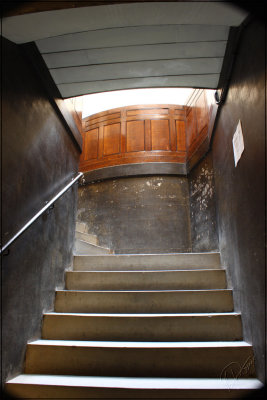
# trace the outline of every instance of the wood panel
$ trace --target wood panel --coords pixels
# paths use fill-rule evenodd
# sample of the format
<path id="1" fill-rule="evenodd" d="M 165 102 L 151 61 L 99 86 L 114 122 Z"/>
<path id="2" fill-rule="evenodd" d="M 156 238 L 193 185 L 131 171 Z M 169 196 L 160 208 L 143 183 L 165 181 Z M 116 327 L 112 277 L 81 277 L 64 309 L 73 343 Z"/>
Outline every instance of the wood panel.
<path id="1" fill-rule="evenodd" d="M 94 118 L 90 120 L 90 125 L 96 124 L 99 123 L 106 121 L 111 121 L 111 120 L 120 118 L 120 112 L 116 112 L 118 113 L 114 113 L 107 115 L 105 115 Z"/>
<path id="2" fill-rule="evenodd" d="M 144 121 L 130 121 L 128 122 L 127 123 L 126 144 L 126 152 L 140 151 L 144 151 L 145 149 L 145 125 Z"/>
<path id="3" fill-rule="evenodd" d="M 206 128 L 207 128 L 208 122 L 208 113 L 206 101 L 205 92 L 203 91 L 202 93 L 196 101 L 195 106 L 196 113 L 197 129 L 198 133 L 200 134 L 203 129 Z"/>
<path id="4" fill-rule="evenodd" d="M 113 124 L 104 126 L 103 150 L 104 157 L 105 156 L 106 156 L 114 154 L 119 154 L 120 152 L 120 142 L 121 124 L 119 123 L 117 124 Z"/>
<path id="5" fill-rule="evenodd" d="M 176 120 L 176 125 L 177 143 L 177 150 L 185 152 L 186 150 L 186 143 L 185 126 L 185 122 L 181 120 Z"/>
<path id="6" fill-rule="evenodd" d="M 187 155 L 189 160 L 198 149 L 201 145 L 203 141 L 207 138 L 208 132 L 209 118 L 209 114 L 207 105 L 206 94 L 204 90 L 196 90 L 190 100 L 190 107 L 187 109 L 186 126 L 187 149 L 188 147 Z"/>
<path id="7" fill-rule="evenodd" d="M 65 99 L 64 102 L 66 104 L 67 108 L 72 115 L 73 118 L 79 131 L 81 134 L 81 136 L 83 132 L 82 123 L 82 110 L 81 112 L 82 106 L 82 101 L 79 99 L 81 98 L 73 98 L 69 99 Z"/>
<path id="8" fill-rule="evenodd" d="M 168 105 L 137 105 L 110 110 L 93 115 L 83 120 L 83 126 L 86 130 L 84 134 L 84 149 L 80 159 L 80 170 L 84 172 L 104 167 L 135 163 L 160 162 L 180 163 L 185 165 L 190 158 L 195 153 L 207 136 L 208 118 L 205 91 L 197 89 L 190 101 L 190 106 Z"/>
<path id="9" fill-rule="evenodd" d="M 98 149 L 99 139 L 98 135 L 99 133 L 99 129 L 97 128 L 84 133 L 84 148 L 83 152 L 84 154 L 84 161 L 93 160 L 93 159 L 97 159 L 98 155 Z"/>
<path id="10" fill-rule="evenodd" d="M 197 128 L 196 123 L 195 112 L 194 108 L 190 108 L 188 115 L 187 113 L 186 126 L 186 138 L 188 149 L 196 136 Z"/>
<path id="11" fill-rule="evenodd" d="M 127 116 L 134 116 L 139 115 L 137 116 L 144 115 L 151 115 L 155 116 L 155 114 L 158 115 L 168 115 L 169 111 L 169 109 L 167 108 L 161 108 L 155 109 L 155 108 L 153 109 L 140 109 L 128 110 L 127 112 Z"/>
<path id="12" fill-rule="evenodd" d="M 169 120 L 152 120 L 151 123 L 151 134 L 152 150 L 164 150 L 169 151 L 170 149 L 170 131 Z"/>

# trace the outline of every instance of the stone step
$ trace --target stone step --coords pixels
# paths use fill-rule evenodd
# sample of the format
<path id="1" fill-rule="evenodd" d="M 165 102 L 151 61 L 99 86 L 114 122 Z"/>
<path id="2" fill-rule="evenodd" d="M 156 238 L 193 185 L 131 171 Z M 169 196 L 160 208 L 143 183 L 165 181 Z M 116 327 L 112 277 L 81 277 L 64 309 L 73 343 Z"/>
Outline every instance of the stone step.
<path id="1" fill-rule="evenodd" d="M 108 377 L 86 376 L 39 375 L 37 374 L 32 375 L 23 374 L 11 380 L 6 384 L 7 393 L 14 397 L 35 399 L 40 398 L 46 399 L 50 398 L 69 399 L 94 399 L 98 398 L 105 399 L 128 399 L 132 398 L 147 399 L 165 399 L 169 398 L 178 399 L 215 399 L 242 398 L 250 394 L 252 396 L 256 398 L 257 393 L 263 386 L 259 380 L 255 379 L 223 379 L 217 378 L 209 379 L 187 378 L 166 378 Z"/>
<path id="2" fill-rule="evenodd" d="M 233 312 L 233 304 L 232 291 L 228 289 L 220 289 L 218 290 L 185 290 L 143 291 L 72 291 L 60 290 L 56 292 L 55 307 L 55 312 L 80 313 L 179 313 L 212 312 Z"/>
<path id="3" fill-rule="evenodd" d="M 93 244 L 83 241 L 84 240 L 75 239 L 75 244 L 74 255 L 106 255 L 111 253 L 111 250 L 107 248 L 106 248 Z"/>
<path id="4" fill-rule="evenodd" d="M 231 342 L 163 342 L 99 341 L 37 340 L 27 345 L 25 368 L 25 373 L 32 374 L 80 375 L 113 376 L 158 377 L 172 377 L 219 378 L 224 376 L 229 368 L 229 373 L 235 368 L 241 369 L 245 365 L 250 365 L 246 370 L 246 378 L 256 377 L 253 365 L 253 351 L 251 345 L 243 341 Z"/>
<path id="5" fill-rule="evenodd" d="M 98 239 L 96 235 L 87 233 L 88 232 L 83 232 L 76 229 L 75 235 L 76 239 L 78 239 L 86 242 L 90 244 L 97 245 L 98 245 Z"/>
<path id="6" fill-rule="evenodd" d="M 120 255 L 98 256 L 78 256 L 74 257 L 74 270 L 122 270 L 140 270 L 185 269 L 209 269 L 220 268 L 221 266 L 219 253 L 213 252 L 215 253 L 185 253 L 138 255 Z"/>
<path id="7" fill-rule="evenodd" d="M 138 290 L 159 289 L 163 290 L 172 289 L 222 289 L 226 288 L 226 277 L 225 270 L 219 269 L 209 270 L 187 270 L 155 271 L 70 271 L 66 272 L 66 288 L 72 290 Z"/>
<path id="8" fill-rule="evenodd" d="M 78 231 L 84 233 L 88 233 L 88 227 L 86 223 L 84 222 L 82 222 L 76 221 L 76 228 L 75 226 L 76 231 Z"/>
<path id="9" fill-rule="evenodd" d="M 213 313 L 201 314 L 76 314 L 48 313 L 44 315 L 42 334 L 42 339 L 71 340 L 110 340 L 159 341 L 227 341 L 242 340 L 242 327 L 240 314 L 236 313 L 231 313 L 217 314 Z"/>

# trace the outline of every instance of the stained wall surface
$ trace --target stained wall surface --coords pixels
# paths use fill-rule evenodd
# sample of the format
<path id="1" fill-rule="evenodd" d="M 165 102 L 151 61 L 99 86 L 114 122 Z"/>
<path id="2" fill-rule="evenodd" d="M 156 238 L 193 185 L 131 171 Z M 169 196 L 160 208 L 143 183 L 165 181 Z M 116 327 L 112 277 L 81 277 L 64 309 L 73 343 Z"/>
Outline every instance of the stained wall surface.
<path id="1" fill-rule="evenodd" d="M 192 246 L 192 252 L 218 251 L 217 219 L 216 210 L 216 201 L 215 192 L 214 173 L 212 159 L 212 154 L 210 151 L 191 171 L 188 178 L 190 201 L 190 222 Z"/>
<path id="2" fill-rule="evenodd" d="M 77 219 L 86 222 L 90 233 L 97 234 L 100 246 L 109 247 L 117 253 L 153 253 L 186 252 L 191 251 L 190 227 L 189 218 L 189 198 L 188 183 L 186 177 L 166 176 L 129 177 L 128 178 L 112 179 L 87 185 L 79 189 L 78 208 Z"/>
<path id="3" fill-rule="evenodd" d="M 2 43 L 3 62 L 2 123 L 3 166 L 2 185 L 2 243 L 4 244 L 41 208 L 77 174 L 79 151 L 53 108 L 31 65 L 24 56 L 18 46 L 4 39 Z M 64 269 L 72 264 L 72 252 L 74 236 L 75 212 L 77 193 L 77 187 L 72 187 L 61 199 L 56 202 L 54 210 L 38 219 L 10 248 L 10 254 L 2 257 L 2 316 L 3 336 L 2 350 L 3 382 L 22 371 L 27 341 L 40 336 L 41 330 L 42 313 L 53 308 L 55 286 L 63 286 L 64 278 Z"/>
<path id="4" fill-rule="evenodd" d="M 259 376 L 264 380 L 265 368 L 264 360 L 265 346 L 265 292 L 266 288 L 265 275 L 265 213 L 266 209 L 265 200 L 265 156 L 266 152 L 265 131 L 265 66 L 265 34 L 264 27 L 256 21 L 250 23 L 245 29 L 237 53 L 229 90 L 225 104 L 222 106 L 213 142 L 213 163 L 215 175 L 216 203 L 218 219 L 218 229 L 220 248 L 223 265 L 227 268 L 229 278 L 234 289 L 235 308 L 242 311 L 245 339 L 253 344 Z M 234 163 L 232 139 L 239 119 L 242 125 L 245 149 L 236 167 Z"/>

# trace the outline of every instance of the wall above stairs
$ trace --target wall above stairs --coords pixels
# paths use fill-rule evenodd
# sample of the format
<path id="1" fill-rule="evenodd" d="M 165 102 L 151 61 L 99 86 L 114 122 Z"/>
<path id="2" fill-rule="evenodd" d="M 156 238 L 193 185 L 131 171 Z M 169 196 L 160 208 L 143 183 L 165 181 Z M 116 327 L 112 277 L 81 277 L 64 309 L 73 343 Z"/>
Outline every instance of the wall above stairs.
<path id="1" fill-rule="evenodd" d="M 213 174 L 211 157 L 202 162 L 188 177 L 162 175 L 131 177 L 100 181 L 80 187 L 78 191 L 78 220 L 87 224 L 88 232 L 97 235 L 100 246 L 107 247 L 118 253 L 162 253 L 183 252 L 198 251 L 216 251 L 218 247 Z"/>
<path id="2" fill-rule="evenodd" d="M 88 223 L 88 232 L 96 234 L 101 246 L 110 248 L 117 253 L 152 253 L 185 252 L 191 251 L 190 227 L 189 218 L 189 194 L 187 181 L 186 177 L 158 176 L 136 177 L 107 180 L 84 186 L 79 188 L 77 220 Z"/>

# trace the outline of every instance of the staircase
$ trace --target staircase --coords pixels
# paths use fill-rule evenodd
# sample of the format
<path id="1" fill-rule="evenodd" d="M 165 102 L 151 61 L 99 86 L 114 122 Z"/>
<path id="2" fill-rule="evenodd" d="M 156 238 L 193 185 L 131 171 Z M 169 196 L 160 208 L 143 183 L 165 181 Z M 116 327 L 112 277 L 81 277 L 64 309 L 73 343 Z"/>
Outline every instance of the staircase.
<path id="1" fill-rule="evenodd" d="M 74 270 L 66 272 L 66 290 L 56 291 L 55 312 L 46 313 L 43 320 L 42 339 L 27 344 L 25 373 L 9 381 L 5 387 L 12 396 L 24 398 L 112 398 L 116 399 L 145 398 L 239 398 L 263 386 L 255 377 L 252 346 L 242 340 L 241 315 L 233 311 L 232 291 L 226 288 L 225 271 L 221 268 L 219 253 L 196 254 L 78 256 L 74 257 Z"/>
<path id="2" fill-rule="evenodd" d="M 99 255 L 110 254 L 114 253 L 111 250 L 111 249 L 100 246 L 99 245 L 97 236 L 88 232 L 88 227 L 86 223 L 82 222 L 76 222 L 75 239 L 75 243 L 74 254 L 77 255 Z"/>

